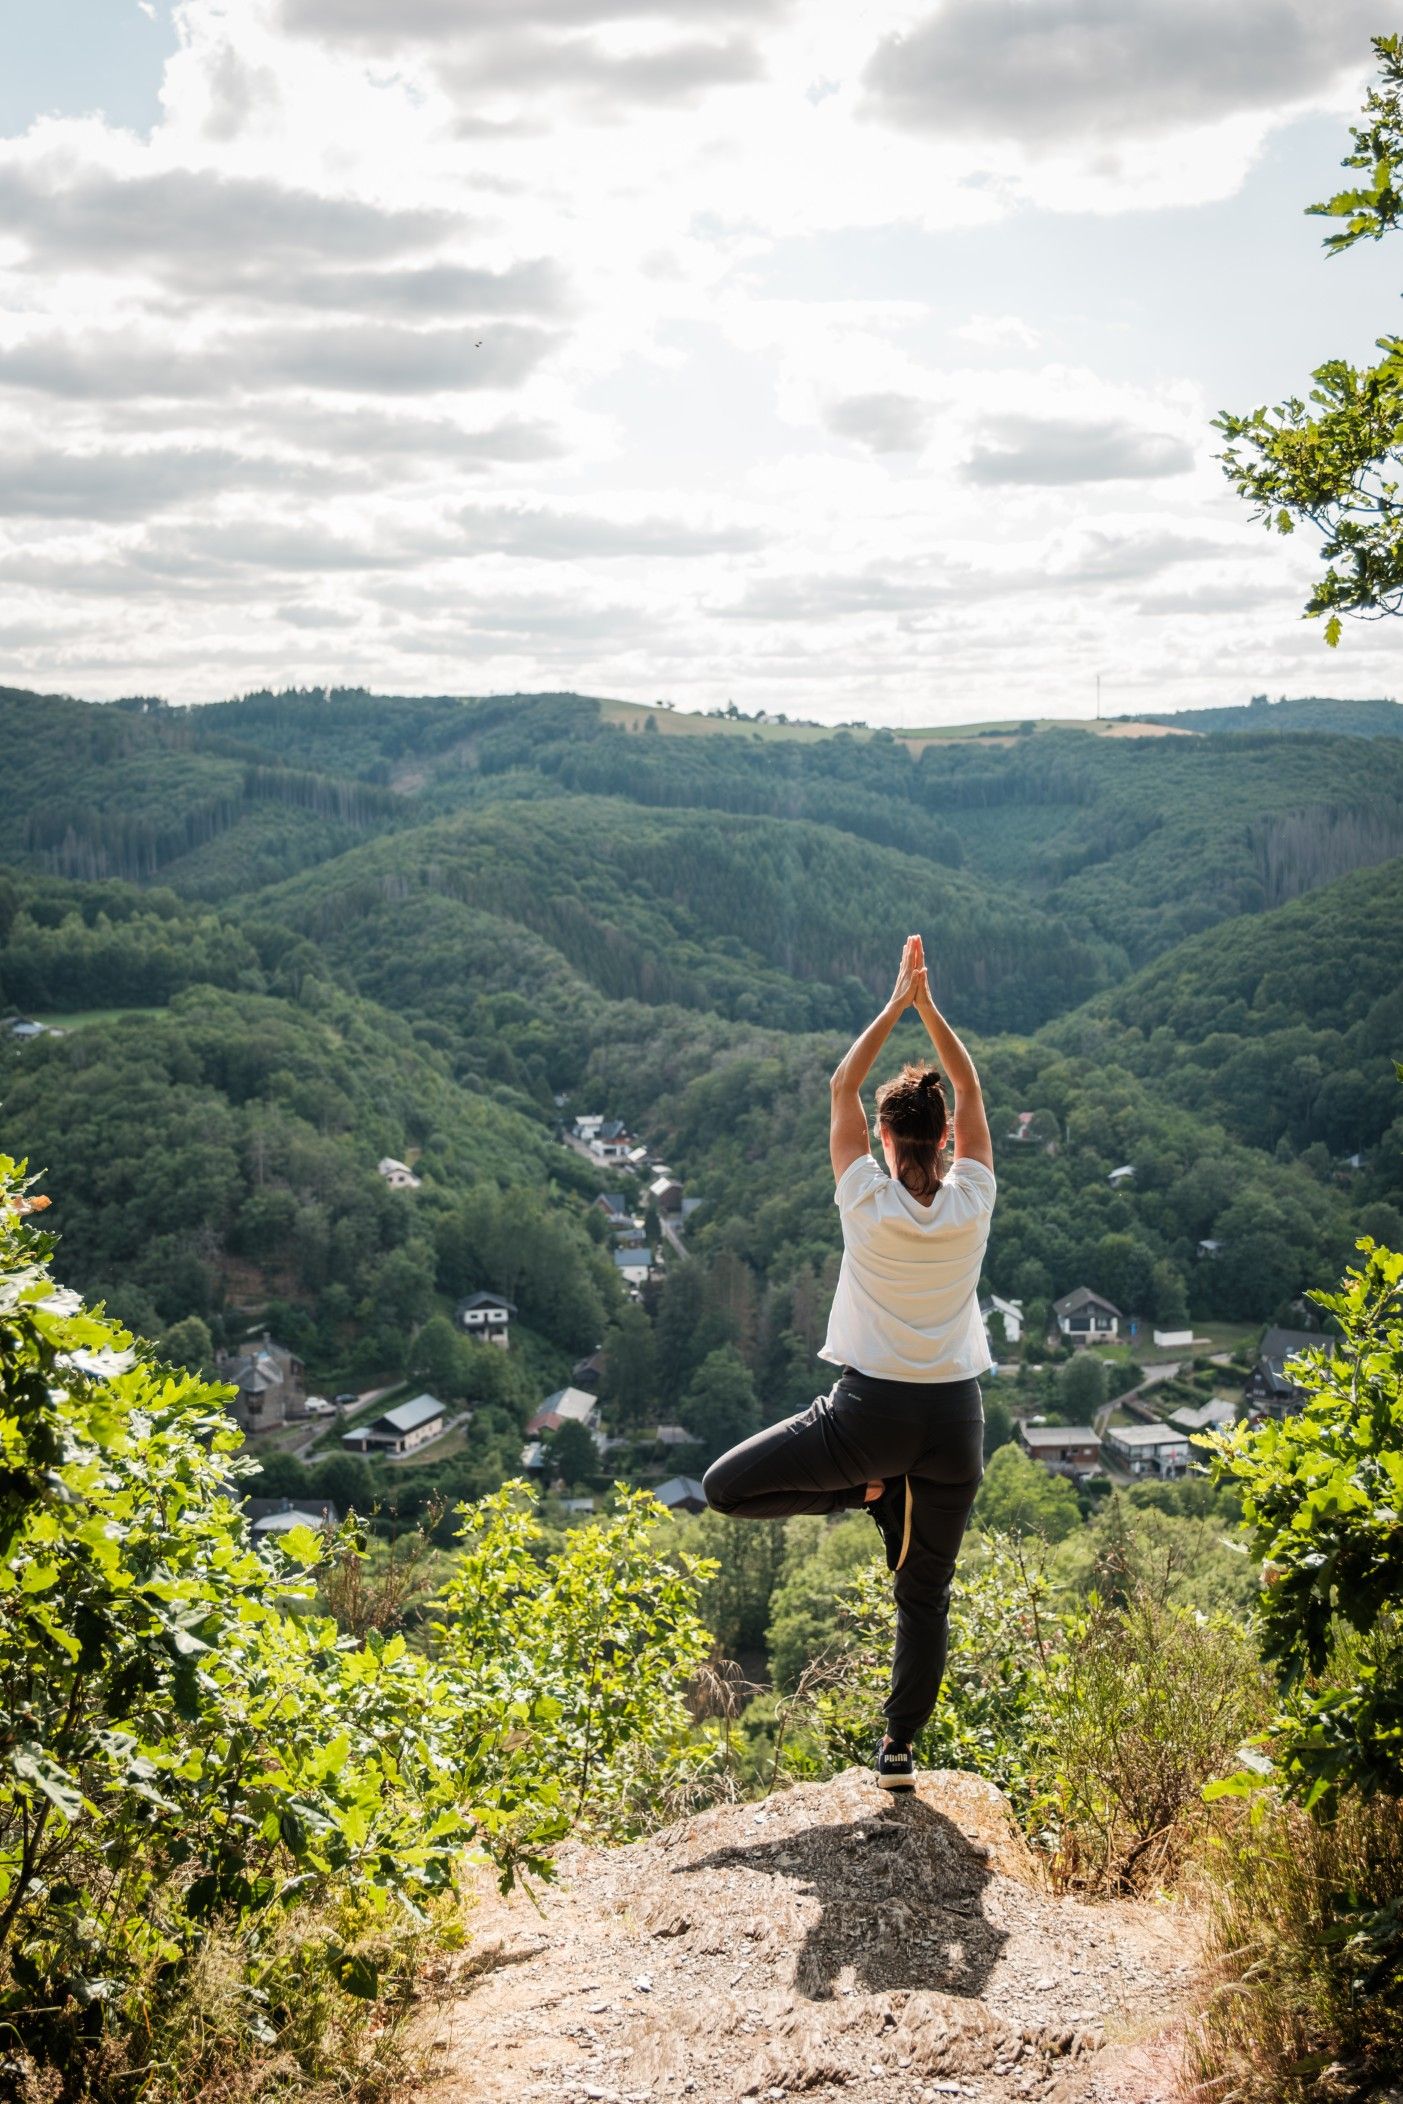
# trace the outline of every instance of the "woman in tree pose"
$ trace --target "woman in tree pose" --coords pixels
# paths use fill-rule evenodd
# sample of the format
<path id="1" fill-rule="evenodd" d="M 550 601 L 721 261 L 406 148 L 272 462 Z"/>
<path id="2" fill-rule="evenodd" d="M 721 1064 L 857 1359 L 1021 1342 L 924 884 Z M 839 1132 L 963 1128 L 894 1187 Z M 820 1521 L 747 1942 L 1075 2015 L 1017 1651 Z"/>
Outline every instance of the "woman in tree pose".
<path id="1" fill-rule="evenodd" d="M 867 1507 L 883 1537 L 897 1605 L 897 1628 L 886 1724 L 875 1758 L 876 1780 L 890 1790 L 915 1786 L 913 1742 L 934 1708 L 946 1662 L 950 1590 L 957 1552 L 982 1473 L 982 1403 L 979 1377 L 992 1364 L 976 1295 L 995 1195 L 990 1134 L 975 1065 L 931 997 L 920 936 L 907 939 L 893 995 L 848 1051 L 831 1078 L 830 1151 L 845 1246 L 822 1356 L 842 1368 L 837 1384 L 802 1413 L 755 1435 L 716 1460 L 704 1476 L 707 1499 L 722 1514 L 759 1519 Z M 889 1176 L 873 1160 L 860 1090 L 898 1018 L 913 1004 L 924 1023 L 955 1094 L 953 1164 L 942 1176 L 940 1158 L 950 1120 L 937 1068 L 909 1065 L 875 1092 L 878 1129 Z"/>

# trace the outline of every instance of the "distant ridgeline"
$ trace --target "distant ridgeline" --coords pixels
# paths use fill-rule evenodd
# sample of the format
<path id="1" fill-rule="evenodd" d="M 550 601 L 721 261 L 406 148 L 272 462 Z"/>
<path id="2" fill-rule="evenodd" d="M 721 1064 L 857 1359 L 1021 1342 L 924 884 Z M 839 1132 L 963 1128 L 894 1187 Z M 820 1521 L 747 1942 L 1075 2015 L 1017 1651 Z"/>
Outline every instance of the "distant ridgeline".
<path id="1" fill-rule="evenodd" d="M 1375 738 L 1403 738 L 1403 706 L 1390 698 L 1340 699 L 1325 697 L 1283 697 L 1272 703 L 1265 695 L 1253 697 L 1247 707 L 1224 707 L 1147 716 L 1140 720 L 1202 732 L 1228 732 L 1254 734 L 1320 731 L 1328 734 Z"/>
<path id="2" fill-rule="evenodd" d="M 50 1172 L 62 1272 L 149 1332 L 197 1316 L 218 1345 L 267 1315 L 320 1381 L 408 1370 L 421 1332 L 478 1287 L 508 1295 L 519 1311 L 469 1446 L 478 1487 L 510 1463 L 524 1414 L 607 1336 L 638 1411 L 674 1421 L 705 1365 L 743 1416 L 807 1401 L 837 1245 L 824 1140 L 827 1072 L 890 981 L 900 937 L 920 928 L 953 1020 L 978 1034 L 1002 1179 L 988 1283 L 1031 1306 L 1085 1284 L 1133 1311 L 1263 1323 L 1337 1272 L 1360 1225 L 1403 1236 L 1403 1116 L 1392 1061 L 1403 1052 L 1403 752 L 1394 703 L 1286 702 L 1177 718 L 1198 736 L 1109 736 L 1026 723 L 948 739 L 679 718 L 576 695 L 390 698 L 359 692 L 266 694 L 184 711 L 145 698 L 106 706 L 0 690 L 0 1013 L 58 1021 L 65 1033 L 0 1041 L 0 1143 Z M 556 1133 L 579 1109 L 629 1122 L 705 1202 L 639 1309 L 627 1301 L 593 1194 L 603 1183 L 643 1222 L 648 1201 L 623 1170 L 595 1173 Z M 375 1170 L 382 1157 L 413 1163 L 418 1188 L 390 1192 Z M 905 1025 L 892 1058 L 922 1049 Z"/>

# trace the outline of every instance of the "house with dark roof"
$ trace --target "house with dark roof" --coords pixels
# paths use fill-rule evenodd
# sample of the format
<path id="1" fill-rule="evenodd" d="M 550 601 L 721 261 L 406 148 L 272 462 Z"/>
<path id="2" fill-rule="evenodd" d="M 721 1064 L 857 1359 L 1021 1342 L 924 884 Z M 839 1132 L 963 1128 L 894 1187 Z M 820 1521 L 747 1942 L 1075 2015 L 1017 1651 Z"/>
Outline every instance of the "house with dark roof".
<path id="1" fill-rule="evenodd" d="M 216 1374 L 220 1381 L 233 1385 L 237 1392 L 227 1408 L 244 1430 L 254 1433 L 284 1424 L 288 1419 L 306 1416 L 305 1366 L 301 1359 L 264 1332 L 260 1342 L 246 1344 L 241 1351 L 216 1355 Z"/>
<path id="2" fill-rule="evenodd" d="M 505 1296 L 485 1291 L 477 1291 L 459 1300 L 454 1309 L 454 1321 L 469 1337 L 505 1348 L 509 1345 L 509 1324 L 517 1309 Z"/>
<path id="3" fill-rule="evenodd" d="M 372 1421 L 344 1433 L 341 1438 L 348 1450 L 365 1454 L 378 1453 L 390 1458 L 400 1458 L 439 1438 L 445 1427 L 445 1405 L 430 1394 L 423 1393 L 392 1408 Z"/>
<path id="4" fill-rule="evenodd" d="M 707 1500 L 703 1485 L 698 1479 L 678 1475 L 660 1485 L 653 1494 L 668 1509 L 675 1512 L 699 1513 L 707 1509 Z"/>
<path id="5" fill-rule="evenodd" d="M 1190 1457 L 1189 1435 L 1179 1427 L 1165 1423 L 1140 1423 L 1108 1427 L 1104 1443 L 1108 1458 L 1133 1477 L 1151 1475 L 1174 1479 L 1187 1473 Z"/>
<path id="6" fill-rule="evenodd" d="M 611 1252 L 613 1261 L 625 1285 L 635 1290 L 640 1289 L 653 1276 L 654 1266 L 646 1244 L 621 1246 Z"/>
<path id="7" fill-rule="evenodd" d="M 1073 1342 L 1087 1343 L 1111 1340 L 1119 1334 L 1121 1312 L 1105 1298 L 1081 1286 L 1053 1303 L 1053 1308 L 1059 1331 Z"/>
<path id="8" fill-rule="evenodd" d="M 1256 1361 L 1244 1388 L 1244 1399 L 1250 1408 L 1274 1416 L 1285 1416 L 1299 1410 L 1305 1398 L 1305 1392 L 1288 1372 L 1286 1362 L 1296 1354 L 1329 1345 L 1330 1340 L 1318 1332 L 1300 1332 L 1272 1326 L 1264 1334 Z"/>

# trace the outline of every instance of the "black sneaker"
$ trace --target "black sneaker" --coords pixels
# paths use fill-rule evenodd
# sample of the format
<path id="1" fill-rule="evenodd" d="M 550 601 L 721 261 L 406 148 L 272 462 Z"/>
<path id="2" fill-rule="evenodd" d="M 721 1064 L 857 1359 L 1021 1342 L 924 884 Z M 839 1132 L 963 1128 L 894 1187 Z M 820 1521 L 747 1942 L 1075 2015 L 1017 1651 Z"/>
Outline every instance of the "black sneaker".
<path id="1" fill-rule="evenodd" d="M 881 1496 L 865 1505 L 883 1538 L 888 1569 L 894 1573 L 903 1565 L 909 1546 L 911 1526 L 912 1498 L 909 1477 L 901 1476 L 884 1481 Z"/>
<path id="2" fill-rule="evenodd" d="M 874 1763 L 875 1780 L 880 1787 L 889 1790 L 911 1791 L 915 1786 L 916 1766 L 912 1749 L 908 1746 L 882 1742 L 878 1746 Z"/>

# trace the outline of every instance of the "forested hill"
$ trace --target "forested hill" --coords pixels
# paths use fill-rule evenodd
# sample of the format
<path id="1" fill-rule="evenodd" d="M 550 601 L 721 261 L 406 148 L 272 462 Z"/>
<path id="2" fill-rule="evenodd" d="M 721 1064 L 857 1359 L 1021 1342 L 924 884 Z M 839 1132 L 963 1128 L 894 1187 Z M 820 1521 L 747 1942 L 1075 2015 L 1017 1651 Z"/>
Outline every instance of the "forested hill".
<path id="1" fill-rule="evenodd" d="M 1403 744 L 1325 733 L 1116 736 L 1034 726 L 944 741 L 716 720 L 688 726 L 577 695 L 458 700 L 285 693 L 181 712 L 148 702 L 100 706 L 0 693 L 8 794 L 0 813 L 0 1007 L 66 1028 L 1 1053 L 4 1144 L 49 1171 L 68 1275 L 153 1333 L 196 1319 L 217 1345 L 260 1315 L 305 1354 L 316 1379 L 461 1376 L 428 1349 L 460 1294 L 486 1284 L 518 1303 L 520 1344 L 501 1358 L 452 1489 L 481 1487 L 510 1462 L 528 1409 L 605 1337 L 630 1399 L 605 1395 L 620 1421 L 690 1413 L 715 1438 L 809 1397 L 838 1247 L 825 1142 L 827 1072 L 888 986 L 902 935 L 921 929 L 953 1020 L 975 1035 L 993 1116 L 1001 1187 L 987 1283 L 1032 1305 L 1084 1284 L 1151 1319 L 1264 1323 L 1337 1271 L 1360 1227 L 1403 1236 L 1403 1133 L 1391 1060 L 1403 1049 Z M 584 1108 L 626 1119 L 705 1202 L 641 1309 L 626 1299 L 592 1195 L 605 1185 L 647 1210 L 625 1171 L 595 1172 L 559 1140 L 561 1120 Z M 382 1155 L 415 1163 L 419 1190 L 389 1193 L 375 1170 Z M 1038 1145 L 1009 1142 L 1021 1112 L 1033 1112 Z M 922 1049 L 906 1024 L 891 1057 Z"/>
<path id="2" fill-rule="evenodd" d="M 1403 738 L 1403 706 L 1389 698 L 1347 700 L 1325 697 L 1284 697 L 1273 703 L 1265 696 L 1255 696 L 1248 705 L 1152 715 L 1143 720 L 1199 732 L 1266 733 L 1311 732 L 1385 739 Z"/>

